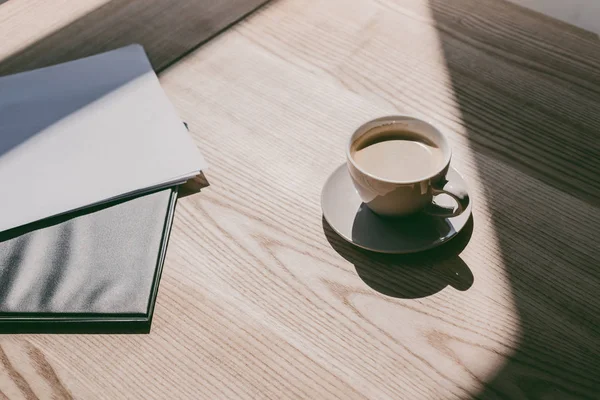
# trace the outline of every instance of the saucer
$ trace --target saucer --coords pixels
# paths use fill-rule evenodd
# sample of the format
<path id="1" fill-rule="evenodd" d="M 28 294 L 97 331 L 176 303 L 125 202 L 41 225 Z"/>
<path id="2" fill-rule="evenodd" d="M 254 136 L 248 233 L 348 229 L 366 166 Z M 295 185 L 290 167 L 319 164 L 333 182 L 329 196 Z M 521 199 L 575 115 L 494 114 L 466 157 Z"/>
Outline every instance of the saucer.
<path id="1" fill-rule="evenodd" d="M 376 252 L 396 254 L 412 253 L 430 249 L 445 243 L 457 235 L 468 222 L 472 207 L 471 202 L 464 212 L 457 216 L 448 218 L 432 216 L 420 213 L 411 216 L 396 218 L 384 218 L 372 212 L 362 201 L 352 182 L 347 166 L 343 164 L 335 170 L 326 182 L 322 190 L 321 203 L 324 217 L 334 231 L 347 241 L 359 247 Z M 453 182 L 454 186 L 467 188 L 466 183 L 460 174 L 450 166 L 447 175 L 447 179 Z M 434 198 L 436 204 L 445 207 L 452 208 L 456 203 L 447 195 L 441 195 Z"/>

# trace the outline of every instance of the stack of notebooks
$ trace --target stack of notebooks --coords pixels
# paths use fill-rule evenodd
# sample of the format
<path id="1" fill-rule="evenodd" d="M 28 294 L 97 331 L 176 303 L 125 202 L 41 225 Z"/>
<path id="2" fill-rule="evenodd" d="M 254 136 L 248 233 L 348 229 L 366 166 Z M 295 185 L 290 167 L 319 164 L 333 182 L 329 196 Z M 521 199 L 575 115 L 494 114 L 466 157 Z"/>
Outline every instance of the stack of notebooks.
<path id="1" fill-rule="evenodd" d="M 59 65 L 0 78 L 0 332 L 145 332 L 149 331 L 177 196 L 177 186 L 200 174 L 207 164 L 163 91 L 142 48 L 134 45 L 109 52 Z"/>

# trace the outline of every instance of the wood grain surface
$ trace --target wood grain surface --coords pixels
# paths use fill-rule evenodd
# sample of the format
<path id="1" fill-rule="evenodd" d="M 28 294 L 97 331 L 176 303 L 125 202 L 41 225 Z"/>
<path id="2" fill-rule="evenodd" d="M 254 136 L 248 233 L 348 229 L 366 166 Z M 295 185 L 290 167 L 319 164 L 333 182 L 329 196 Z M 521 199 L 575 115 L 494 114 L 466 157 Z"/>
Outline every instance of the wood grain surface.
<path id="1" fill-rule="evenodd" d="M 25 335 L 0 337 L 0 391 L 7 398 L 122 398 L 465 399 L 560 399 L 600 397 L 600 284 L 599 135 L 600 43 L 595 35 L 499 0 L 415 0 L 307 1 L 277 0 L 163 71 L 160 80 L 212 167 L 206 173 L 211 186 L 179 202 L 150 335 Z M 322 219 L 319 201 L 321 188 L 330 173 L 344 161 L 344 143 L 360 123 L 382 115 L 405 113 L 430 120 L 447 134 L 454 151 L 452 163 L 468 180 L 475 209 L 472 224 L 454 240 L 435 251 L 413 256 L 383 256 L 357 250 L 336 236 Z M 0 34 L 17 29 L 20 13 L 13 14 L 10 29 L 0 23 Z M 0 22 L 6 17 L 12 0 L 0 6 Z"/>
<path id="2" fill-rule="evenodd" d="M 69 61 L 136 43 L 143 45 L 155 70 L 160 71 L 254 10 L 268 0 L 184 0 L 180 1 L 158 0 L 87 0 L 83 1 L 67 0 L 46 1 L 42 0 L 15 1 L 2 5 L 0 12 L 0 22 L 4 41 L 0 47 L 0 76 Z"/>

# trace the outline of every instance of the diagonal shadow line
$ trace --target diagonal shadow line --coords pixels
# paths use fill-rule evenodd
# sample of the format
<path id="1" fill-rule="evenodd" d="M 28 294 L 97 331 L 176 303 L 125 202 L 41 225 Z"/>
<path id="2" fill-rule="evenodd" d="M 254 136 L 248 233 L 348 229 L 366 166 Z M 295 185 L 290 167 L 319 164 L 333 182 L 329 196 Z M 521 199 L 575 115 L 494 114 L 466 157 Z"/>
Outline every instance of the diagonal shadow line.
<path id="1" fill-rule="evenodd" d="M 520 326 L 520 337 L 513 354 L 505 354 L 505 364 L 483 383 L 482 391 L 473 394 L 475 398 L 597 398 L 600 388 L 600 303 L 597 298 L 600 281 L 600 272 L 597 268 L 600 250 L 596 241 L 600 234 L 600 139 L 600 96 L 600 41 L 588 33 L 503 1 L 493 0 L 429 0 L 430 10 L 434 20 L 452 87 L 476 162 L 480 182 L 484 183 L 484 191 L 500 252 L 500 262 L 508 279 Z"/>
<path id="2" fill-rule="evenodd" d="M 110 79 L 86 83 L 86 90 L 79 90 L 72 88 L 69 96 L 61 96 L 50 99 L 48 91 L 55 93 L 63 92 L 63 82 L 56 78 L 50 82 L 47 77 L 42 81 L 37 74 L 34 78 L 29 74 L 20 75 L 15 77 L 5 77 L 0 83 L 0 90 L 5 95 L 0 98 L 0 157 L 38 134 L 48 127 L 86 107 L 142 76 L 148 72 L 148 64 L 143 62 L 134 62 L 126 69 L 106 71 Z M 32 105 L 36 106 L 35 118 L 28 114 Z M 70 76 L 68 81 L 86 78 Z M 28 104 L 29 108 L 24 111 L 23 104 Z M 45 88 L 49 91 L 39 90 L 40 86 Z M 47 106 L 51 101 L 52 107 Z"/>
<path id="3" fill-rule="evenodd" d="M 173 2 L 169 0 L 111 0 L 58 30 L 0 61 L 0 76 L 53 65 L 111 50 L 134 43 L 141 44 L 145 49 L 155 71 L 161 72 L 242 19 L 257 11 L 267 4 L 270 0 L 230 0 L 220 1 L 204 0 L 200 1 L 188 0 Z"/>
<path id="4" fill-rule="evenodd" d="M 349 243 L 335 232 L 322 216 L 323 231 L 328 242 L 337 253 L 354 265 L 357 273 L 364 283 L 376 291 L 390 297 L 409 299 L 423 298 L 435 294 L 449 286 L 460 291 L 467 291 L 473 284 L 475 279 L 471 270 L 459 255 L 467 245 L 473 232 L 473 217 L 471 216 L 463 230 L 454 238 L 441 246 L 420 253 L 404 254 L 387 254 L 377 253 L 362 249 Z"/>

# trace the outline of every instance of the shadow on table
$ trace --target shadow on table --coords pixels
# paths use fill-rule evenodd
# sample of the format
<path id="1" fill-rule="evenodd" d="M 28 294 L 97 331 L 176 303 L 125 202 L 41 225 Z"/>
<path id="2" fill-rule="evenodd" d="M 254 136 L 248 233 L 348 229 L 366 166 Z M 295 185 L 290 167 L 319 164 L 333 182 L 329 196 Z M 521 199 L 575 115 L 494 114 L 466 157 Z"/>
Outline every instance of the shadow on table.
<path id="1" fill-rule="evenodd" d="M 600 5 L 597 0 L 578 0 L 574 1 L 554 0 L 508 0 L 514 3 L 527 7 L 547 15 L 588 30 L 600 35 Z"/>
<path id="2" fill-rule="evenodd" d="M 482 378 L 481 392 L 472 394 L 477 398 L 598 398 L 600 394 L 600 270 L 600 247 L 597 242 L 600 237 L 600 45 L 597 36 L 508 3 L 495 0 L 429 0 L 454 93 L 477 165 L 480 182 L 484 183 L 486 201 L 500 252 L 500 261 L 511 287 L 512 296 L 518 314 L 519 340 L 517 347 L 504 353 L 505 363 L 492 377 Z M 514 318 L 512 314 L 499 318 Z"/>
<path id="3" fill-rule="evenodd" d="M 323 230 L 327 239 L 332 247 L 343 257 L 354 265 L 358 274 L 365 283 L 373 289 L 387 296 L 406 299 L 423 298 L 434 294 L 451 285 L 456 290 L 464 291 L 470 288 L 474 281 L 473 273 L 459 256 L 460 252 L 465 248 L 471 237 L 473 229 L 473 216 L 461 232 L 453 239 L 447 243 L 437 248 L 419 253 L 404 255 L 381 254 L 361 249 L 347 242 L 334 231 L 324 218 L 322 220 Z"/>
<path id="4" fill-rule="evenodd" d="M 221 1 L 203 0 L 111 0 L 85 15 L 12 55 L 0 61 L 0 76 L 43 67 L 76 59 L 111 50 L 134 43 L 143 45 L 155 70 L 160 72 L 194 50 L 207 41 L 268 2 L 267 0 L 225 0 Z"/>
<path id="5" fill-rule="evenodd" d="M 211 185 L 210 184 L 204 173 L 200 172 L 197 176 L 189 180 L 184 184 L 180 186 L 179 191 L 178 197 L 183 198 L 201 192 L 201 190 Z"/>

